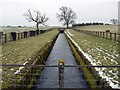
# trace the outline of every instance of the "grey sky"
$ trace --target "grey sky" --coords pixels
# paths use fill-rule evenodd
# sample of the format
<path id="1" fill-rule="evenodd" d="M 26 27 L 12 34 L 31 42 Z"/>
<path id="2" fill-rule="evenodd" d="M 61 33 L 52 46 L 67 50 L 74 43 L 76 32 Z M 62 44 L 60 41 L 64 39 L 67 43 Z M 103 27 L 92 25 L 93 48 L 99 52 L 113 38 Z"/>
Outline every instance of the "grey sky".
<path id="1" fill-rule="evenodd" d="M 56 13 L 60 12 L 59 11 L 59 7 L 63 6 L 67 6 L 72 8 L 75 13 L 76 11 L 77 17 L 76 22 L 91 22 L 95 21 L 104 22 L 110 22 L 110 19 L 114 18 L 118 18 L 118 1 L 120 0 L 0 0 L 0 25 L 34 25 L 36 24 L 32 22 L 30 23 L 28 22 L 23 15 L 27 10 L 28 9 L 35 9 L 41 11 L 42 13 L 46 13 L 49 18 L 50 18 L 47 24 L 50 25 L 61 25 L 61 23 L 59 23 L 57 18 L 56 17 Z"/>

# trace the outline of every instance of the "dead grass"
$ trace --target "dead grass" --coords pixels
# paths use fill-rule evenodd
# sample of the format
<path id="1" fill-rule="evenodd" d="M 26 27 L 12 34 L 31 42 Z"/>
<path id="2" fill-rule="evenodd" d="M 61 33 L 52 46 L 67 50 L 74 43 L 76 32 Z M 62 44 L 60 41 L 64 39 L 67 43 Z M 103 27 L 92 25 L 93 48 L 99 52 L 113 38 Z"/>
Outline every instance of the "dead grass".
<path id="1" fill-rule="evenodd" d="M 31 63 L 31 64 L 36 60 L 39 58 L 35 56 L 38 54 L 39 51 L 39 55 L 42 55 L 43 51 L 44 53 L 44 48 L 42 47 L 46 47 L 46 45 L 52 42 L 55 37 L 58 33 L 57 29 L 55 30 L 53 30 L 37 36 L 24 39 L 23 39 L 16 41 L 10 42 L 2 45 L 2 64 L 22 64 L 26 62 L 27 61 Z M 7 79 L 9 80 L 1 81 L 3 83 L 3 87 L 7 87 L 7 84 L 12 82 L 10 80 L 11 78 L 9 77 L 13 77 L 14 74 L 17 69 L 18 71 L 18 67 L 11 67 L 7 68 L 9 67 L 4 68 L 6 67 L 2 68 L 3 72 L 2 72 L 4 76 L 1 78 Z M 42 56 L 41 60 L 43 58 Z"/>
<path id="2" fill-rule="evenodd" d="M 116 25 L 94 25 L 90 26 L 83 26 L 76 29 L 84 30 L 95 31 L 101 31 L 105 32 L 105 30 L 109 30 L 114 33 L 118 33 L 118 26 Z"/>
<path id="3" fill-rule="evenodd" d="M 118 49 L 119 47 L 119 42 L 105 39 L 100 38 L 89 35 L 84 34 L 73 30 L 69 30 L 69 34 L 67 30 L 67 32 L 72 38 L 80 47 L 86 54 L 89 54 L 87 55 L 93 58 L 91 58 L 91 62 L 92 62 L 97 65 L 118 65 L 119 63 L 119 56 L 120 54 Z M 109 78 L 110 78 L 111 81 L 115 81 L 112 83 L 116 84 L 120 84 L 118 83 L 119 81 L 118 68 L 104 68 L 103 71 L 104 73 L 103 74 L 107 76 Z"/>

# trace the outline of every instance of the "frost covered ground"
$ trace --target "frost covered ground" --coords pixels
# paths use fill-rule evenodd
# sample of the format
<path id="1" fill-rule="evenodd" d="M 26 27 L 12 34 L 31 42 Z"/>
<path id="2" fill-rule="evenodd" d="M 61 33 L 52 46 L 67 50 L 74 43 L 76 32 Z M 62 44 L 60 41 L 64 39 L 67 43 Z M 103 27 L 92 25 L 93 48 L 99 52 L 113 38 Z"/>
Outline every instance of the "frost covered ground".
<path id="1" fill-rule="evenodd" d="M 118 60 L 119 62 L 119 54 L 118 47 L 119 43 L 118 42 L 109 40 L 103 39 L 96 37 L 84 34 L 81 33 L 73 30 L 71 30 L 70 29 L 66 31 L 67 33 L 79 47 L 81 51 L 85 53 L 84 54 L 88 59 L 91 63 L 93 65 L 117 65 L 119 64 Z M 101 77 L 105 79 L 110 85 L 111 86 L 114 88 L 120 88 L 120 82 L 119 84 L 120 77 L 118 75 L 119 71 L 118 73 L 118 68 L 96 68 L 96 69 L 99 73 Z"/>

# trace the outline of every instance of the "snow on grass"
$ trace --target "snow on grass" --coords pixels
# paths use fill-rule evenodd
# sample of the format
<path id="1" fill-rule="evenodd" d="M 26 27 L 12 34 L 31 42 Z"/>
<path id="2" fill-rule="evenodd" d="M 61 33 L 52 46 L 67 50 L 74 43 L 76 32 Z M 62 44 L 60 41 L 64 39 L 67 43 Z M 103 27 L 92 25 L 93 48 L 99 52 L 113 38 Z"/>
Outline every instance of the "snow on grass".
<path id="1" fill-rule="evenodd" d="M 17 74 L 21 72 L 20 71 L 25 67 L 21 67 L 13 74 Z M 29 62 L 27 60 L 23 65 L 25 65 Z"/>
<path id="2" fill-rule="evenodd" d="M 119 56 L 119 54 L 117 50 L 115 49 L 117 49 L 117 45 L 114 45 L 118 43 L 111 41 L 110 43 L 110 40 L 107 44 L 107 40 L 100 41 L 98 38 L 94 38 L 94 40 L 92 36 L 87 37 L 89 36 L 82 34 L 81 34 L 75 31 L 70 31 L 74 36 L 69 37 L 71 36 L 67 33 L 69 32 L 66 32 L 67 35 L 71 40 L 77 47 L 80 52 L 82 52 L 83 55 L 90 61 L 92 65 L 118 65 L 118 60 L 119 60 L 117 56 Z M 96 69 L 101 77 L 107 81 L 108 81 L 109 85 L 113 88 L 120 88 L 119 81 L 118 72 L 117 70 L 119 69 L 115 68 L 97 68 L 96 66 L 95 70 Z M 91 41 L 90 39 L 91 37 Z"/>
<path id="3" fill-rule="evenodd" d="M 67 33 L 71 36 L 72 36 L 74 35 L 69 32 L 70 29 L 67 29 Z"/>

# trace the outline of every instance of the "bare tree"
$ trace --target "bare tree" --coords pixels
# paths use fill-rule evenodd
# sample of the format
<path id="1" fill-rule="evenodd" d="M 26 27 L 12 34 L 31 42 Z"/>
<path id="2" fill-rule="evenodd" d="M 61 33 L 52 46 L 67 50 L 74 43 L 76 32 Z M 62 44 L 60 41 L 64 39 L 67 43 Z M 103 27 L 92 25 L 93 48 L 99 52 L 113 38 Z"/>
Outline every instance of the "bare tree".
<path id="1" fill-rule="evenodd" d="M 33 10 L 33 14 L 29 8 L 29 10 L 28 9 L 26 13 L 24 13 L 24 15 L 29 22 L 35 22 L 36 24 L 37 30 L 39 30 L 39 24 L 40 24 L 44 25 L 46 21 L 47 23 L 48 20 L 48 16 L 47 18 L 45 14 L 42 15 L 40 12 L 41 11 L 35 10 Z"/>
<path id="2" fill-rule="evenodd" d="M 73 24 L 75 22 L 76 16 L 75 12 L 70 8 L 64 6 L 58 9 L 61 11 L 59 15 L 57 12 L 57 16 L 59 20 L 59 22 L 63 22 L 63 25 L 67 25 L 67 28 L 69 28 L 69 24 Z"/>
<path id="3" fill-rule="evenodd" d="M 111 19 L 110 21 L 115 25 L 117 25 L 119 23 L 118 19 Z"/>

